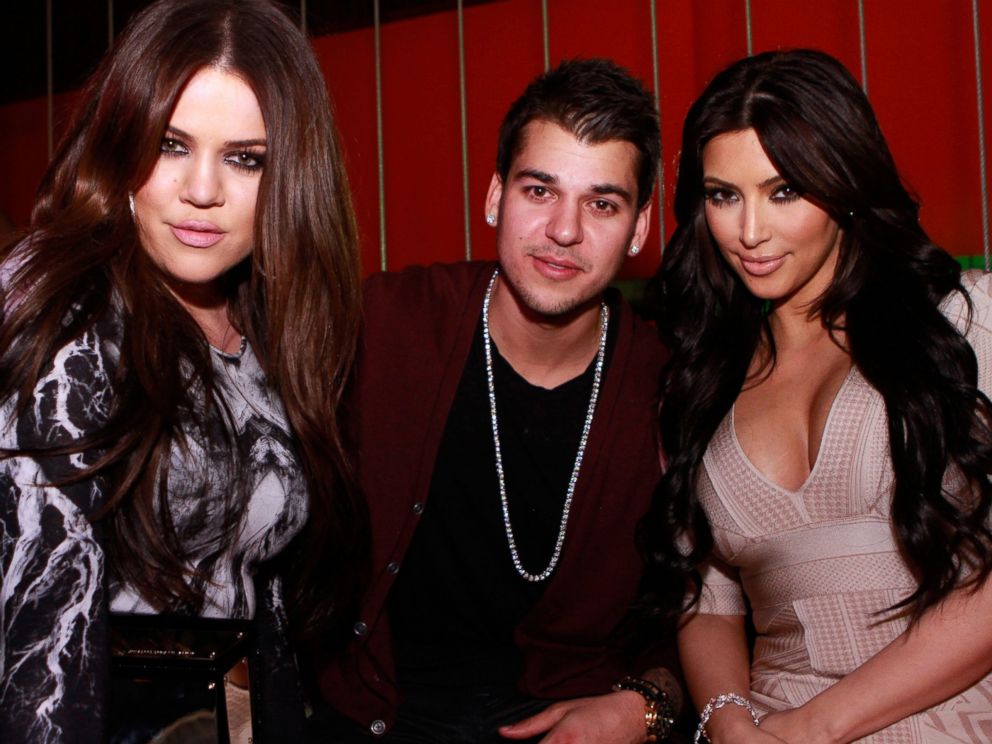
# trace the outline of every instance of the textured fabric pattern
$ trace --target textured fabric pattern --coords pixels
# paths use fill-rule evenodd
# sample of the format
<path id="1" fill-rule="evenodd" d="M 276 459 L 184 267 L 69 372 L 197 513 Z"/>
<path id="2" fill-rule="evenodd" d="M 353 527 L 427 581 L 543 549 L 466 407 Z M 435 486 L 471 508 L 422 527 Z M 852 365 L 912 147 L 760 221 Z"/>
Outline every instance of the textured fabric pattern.
<path id="1" fill-rule="evenodd" d="M 132 588 L 107 580 L 99 532 L 86 517 L 105 502 L 104 484 L 94 477 L 72 485 L 51 485 L 92 463 L 96 454 L 38 458 L 14 457 L 0 461 L 0 555 L 3 587 L 0 597 L 0 741 L 67 742 L 100 740 L 107 668 L 107 611 L 149 613 L 153 610 Z M 186 450 L 174 447 L 169 468 L 169 506 L 178 532 L 195 565 L 207 574 L 204 616 L 251 618 L 257 604 L 252 575 L 257 564 L 281 550 L 307 519 L 307 495 L 282 408 L 269 387 L 249 347 L 241 355 L 213 355 L 220 389 L 231 415 L 229 422 L 217 421 L 209 432 L 186 430 Z M 105 422 L 110 411 L 110 381 L 118 351 L 119 327 L 105 322 L 61 350 L 37 386 L 27 415 L 15 418 L 12 400 L 0 407 L 0 447 L 20 450 L 74 441 Z M 250 496 L 234 547 L 224 552 L 216 548 L 233 477 L 247 478 Z M 243 458 L 238 472 L 218 459 L 226 429 Z M 265 602 L 276 596 L 274 583 L 265 585 Z"/>
<path id="2" fill-rule="evenodd" d="M 887 419 L 882 398 L 853 368 L 838 392 L 829 412 L 817 460 L 806 482 L 793 492 L 768 481 L 748 460 L 737 439 L 732 410 L 719 427 L 705 455 L 699 494 L 711 522 L 715 543 L 714 557 L 704 569 L 704 590 L 698 611 L 711 614 L 745 614 L 747 597 L 757 633 L 751 672 L 752 696 L 764 712 L 798 707 L 865 662 L 905 630 L 908 621 L 884 610 L 912 591 L 915 581 L 899 555 L 889 516 L 893 475 L 888 453 Z M 958 696 L 861 740 L 873 744 L 992 742 L 992 674 Z M 979 386 L 988 395 L 992 387 L 992 277 L 975 272 L 964 277 L 975 307 L 969 327 L 962 297 L 950 297 L 943 308 L 947 317 L 966 333 L 979 361 Z"/>
<path id="3" fill-rule="evenodd" d="M 169 503 L 172 520 L 191 558 L 190 563 L 208 579 L 200 584 L 206 595 L 203 617 L 248 618 L 254 614 L 255 601 L 251 567 L 281 551 L 305 523 L 307 502 L 305 484 L 280 401 L 270 389 L 251 347 L 246 344 L 241 354 L 223 354 L 214 350 L 213 357 L 219 390 L 230 413 L 229 431 L 243 459 L 236 473 L 226 455 L 220 421 L 211 432 L 187 432 L 186 452 L 174 446 L 170 464 Z M 235 478 L 246 478 L 250 496 L 235 545 L 228 552 L 220 552 L 216 544 Z M 112 612 L 150 613 L 154 610 L 130 588 L 114 585 Z"/>

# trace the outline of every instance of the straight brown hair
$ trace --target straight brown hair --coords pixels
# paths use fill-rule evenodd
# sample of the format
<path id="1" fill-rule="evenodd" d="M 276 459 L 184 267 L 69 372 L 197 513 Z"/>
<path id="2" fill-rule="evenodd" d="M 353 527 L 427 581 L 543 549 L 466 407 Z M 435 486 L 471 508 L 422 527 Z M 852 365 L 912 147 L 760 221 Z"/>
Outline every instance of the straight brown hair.
<path id="1" fill-rule="evenodd" d="M 47 453 L 95 451 L 100 457 L 81 477 L 108 478 L 110 498 L 92 519 L 105 525 L 108 558 L 114 570 L 161 610 L 196 611 L 203 601 L 169 518 L 165 494 L 170 449 L 181 440 L 180 422 L 201 425 L 219 405 L 207 340 L 167 288 L 162 275 L 141 247 L 126 199 L 151 175 L 172 110 L 188 81 L 202 68 L 215 67 L 241 77 L 255 93 L 265 122 L 268 150 L 256 205 L 253 255 L 225 277 L 232 320 L 248 339 L 285 408 L 310 491 L 309 522 L 287 553 L 287 605 L 301 634 L 312 634 L 329 619 L 342 616 L 359 589 L 366 550 L 365 511 L 353 490 L 338 412 L 354 357 L 360 314 L 358 249 L 350 194 L 324 79 L 308 41 L 285 14 L 266 0 L 161 0 L 135 17 L 87 84 L 78 111 L 41 184 L 29 232 L 3 250 L 0 260 L 10 268 L 7 309 L 0 325 L 0 400 L 16 397 L 20 414 L 29 405 L 31 392 L 58 349 L 117 313 L 122 325 L 119 365 L 113 374 L 113 415 L 83 438 Z M 231 541 L 247 494 L 233 494 L 224 539 Z"/>

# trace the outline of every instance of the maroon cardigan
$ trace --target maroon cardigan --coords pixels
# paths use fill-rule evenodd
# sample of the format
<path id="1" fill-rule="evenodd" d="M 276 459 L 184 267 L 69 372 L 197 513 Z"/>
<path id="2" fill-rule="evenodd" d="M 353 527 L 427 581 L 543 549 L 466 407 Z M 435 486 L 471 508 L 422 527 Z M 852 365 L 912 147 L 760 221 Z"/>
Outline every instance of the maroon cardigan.
<path id="1" fill-rule="evenodd" d="M 424 508 L 443 431 L 477 329 L 485 290 L 496 264 L 477 262 L 410 268 L 400 273 L 371 276 L 365 286 L 365 324 L 354 403 L 359 479 L 369 504 L 373 534 L 371 583 L 354 626 L 355 637 L 343 657 L 320 670 L 320 690 L 334 708 L 379 734 L 393 725 L 398 705 L 387 598 Z M 627 303 L 621 301 L 618 335 L 601 392 L 573 502 L 561 559 L 542 596 L 516 630 L 516 640 L 524 661 L 518 688 L 530 696 L 559 699 L 606 692 L 617 678 L 675 656 L 671 649 L 654 649 L 633 661 L 621 624 L 638 595 L 642 564 L 634 544 L 635 524 L 646 511 L 660 473 L 656 432 L 657 390 L 660 367 L 668 356 L 654 329 L 637 319 Z"/>

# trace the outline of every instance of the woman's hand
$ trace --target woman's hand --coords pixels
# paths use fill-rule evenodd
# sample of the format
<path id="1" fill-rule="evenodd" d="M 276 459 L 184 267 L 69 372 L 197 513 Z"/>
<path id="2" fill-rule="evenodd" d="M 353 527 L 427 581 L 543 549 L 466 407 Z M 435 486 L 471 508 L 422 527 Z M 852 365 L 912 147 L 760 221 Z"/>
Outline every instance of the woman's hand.
<path id="1" fill-rule="evenodd" d="M 755 727 L 749 716 L 744 716 L 733 721 L 727 720 L 721 721 L 719 726 L 707 726 L 706 729 L 710 739 L 714 744 L 808 744 L 802 739 L 787 739 L 766 729 L 763 721 L 761 727 Z"/>
<path id="2" fill-rule="evenodd" d="M 792 741 L 780 738 L 757 727 L 752 726 L 750 731 L 743 732 L 738 736 L 728 741 L 728 744 L 799 744 L 800 740 Z M 801 744 L 808 744 L 804 742 Z"/>
<path id="3" fill-rule="evenodd" d="M 958 694 L 992 671 L 992 626 L 987 619 L 992 616 L 992 579 L 974 590 L 960 589 L 951 593 L 939 604 L 929 609 L 917 623 L 860 666 L 795 710 L 767 716 L 769 730 L 787 741 L 815 744 L 856 741 Z"/>
<path id="4" fill-rule="evenodd" d="M 823 729 L 812 726 L 809 717 L 805 715 L 805 711 L 801 708 L 772 713 L 766 716 L 761 720 L 761 730 L 775 737 L 779 740 L 796 744 L 837 744 Z"/>

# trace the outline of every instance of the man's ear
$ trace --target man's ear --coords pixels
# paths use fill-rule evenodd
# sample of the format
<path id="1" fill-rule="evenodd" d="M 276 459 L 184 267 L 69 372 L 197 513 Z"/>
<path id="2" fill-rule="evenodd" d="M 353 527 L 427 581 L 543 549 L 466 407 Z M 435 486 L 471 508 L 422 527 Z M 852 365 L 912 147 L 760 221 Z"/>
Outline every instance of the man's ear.
<path id="1" fill-rule="evenodd" d="M 503 183 L 498 173 L 494 172 L 491 179 L 486 199 L 486 222 L 492 226 L 495 226 L 498 217 L 500 200 L 502 196 Z"/>
<path id="2" fill-rule="evenodd" d="M 638 212 L 635 225 L 635 230 L 631 242 L 631 246 L 637 246 L 639 250 L 635 251 L 629 249 L 629 254 L 634 255 L 643 249 L 650 231 L 651 217 L 653 204 L 650 199 Z"/>

